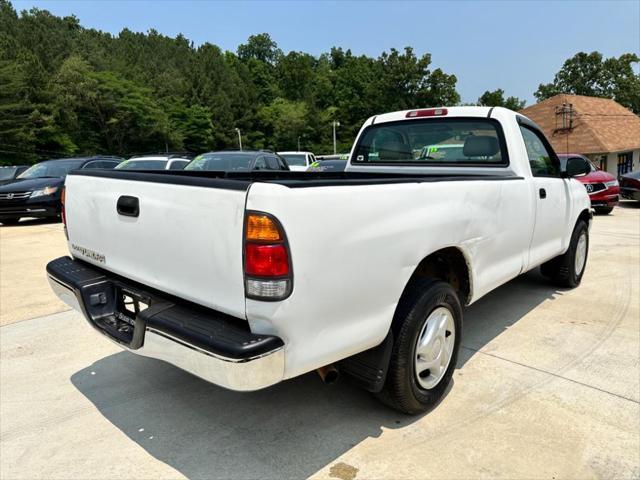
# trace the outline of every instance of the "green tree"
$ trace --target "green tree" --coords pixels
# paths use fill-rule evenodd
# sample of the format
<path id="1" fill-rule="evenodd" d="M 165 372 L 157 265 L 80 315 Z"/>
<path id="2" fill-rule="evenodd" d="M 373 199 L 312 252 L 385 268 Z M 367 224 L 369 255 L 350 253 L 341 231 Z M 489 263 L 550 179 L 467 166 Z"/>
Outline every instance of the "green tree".
<path id="1" fill-rule="evenodd" d="M 125 29 L 116 35 L 82 27 L 76 17 L 58 17 L 45 10 L 33 9 L 17 13 L 8 0 L 0 0 L 0 145 L 3 161 L 34 161 L 42 158 L 72 154 L 117 153 L 124 155 L 167 148 L 200 151 L 238 146 L 235 128 L 241 128 L 246 147 L 296 148 L 299 135 L 305 146 L 320 153 L 332 150 L 332 121 L 339 121 L 338 140 L 340 150 L 348 149 L 363 121 L 373 114 L 398 109 L 457 104 L 456 77 L 438 69 L 430 70 L 431 57 L 427 54 L 418 57 L 411 48 L 384 52 L 377 58 L 353 55 L 351 51 L 336 47 L 318 56 L 296 51 L 283 54 L 274 39 L 265 33 L 250 36 L 235 52 L 225 51 L 210 43 L 196 46 L 184 36 L 168 37 L 154 30 L 143 33 Z"/>
<path id="2" fill-rule="evenodd" d="M 277 98 L 270 105 L 262 107 L 258 113 L 260 119 L 270 140 L 265 147 L 280 150 L 297 148 L 297 137 L 304 134 L 307 121 L 307 108 L 305 102 L 297 102 L 291 101 L 281 98 Z"/>
<path id="3" fill-rule="evenodd" d="M 526 104 L 526 100 L 521 100 L 517 97 L 511 96 L 504 98 L 504 89 L 497 89 L 493 91 L 486 91 L 478 98 L 477 104 L 481 106 L 500 107 L 504 107 L 516 111 L 521 110 Z"/>
<path id="4" fill-rule="evenodd" d="M 611 98 L 638 114 L 640 113 L 640 75 L 636 74 L 633 69 L 640 61 L 639 55 L 628 53 L 617 58 L 613 57 L 604 60 L 601 53 L 597 52 L 586 53 L 581 52 L 566 61 L 551 83 L 540 85 L 534 95 L 540 101 L 561 93 Z"/>
<path id="5" fill-rule="evenodd" d="M 272 40 L 268 33 L 263 33 L 256 35 L 251 35 L 246 43 L 239 46 L 237 50 L 238 55 L 241 60 L 246 61 L 253 59 L 271 65 L 275 65 L 278 60 L 282 55 L 282 51 L 278 47 L 276 42 Z"/>

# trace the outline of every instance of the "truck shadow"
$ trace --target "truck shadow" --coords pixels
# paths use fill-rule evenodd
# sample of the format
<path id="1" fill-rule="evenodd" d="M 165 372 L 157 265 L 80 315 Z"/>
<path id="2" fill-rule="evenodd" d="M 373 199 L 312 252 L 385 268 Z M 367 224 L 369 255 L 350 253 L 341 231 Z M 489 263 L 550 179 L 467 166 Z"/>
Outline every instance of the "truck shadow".
<path id="1" fill-rule="evenodd" d="M 466 309 L 464 319 L 462 345 L 457 368 L 461 368 L 474 354 L 536 307 L 546 300 L 551 300 L 562 294 L 562 290 L 555 287 L 544 277 L 539 273 L 539 269 L 534 269 L 491 292 Z"/>
<path id="2" fill-rule="evenodd" d="M 314 372 L 258 392 L 236 393 L 212 385 L 165 363 L 122 352 L 101 359 L 70 377 L 73 385 L 90 400 L 109 421 L 154 457 L 176 469 L 188 478 L 302 478 L 313 474 L 368 437 L 379 437 L 383 428 L 401 428 L 421 418 L 406 416 L 382 406 L 369 394 L 344 381 L 332 386 L 324 386 Z M 509 283 L 468 309 L 465 319 L 465 330 L 458 365 L 460 369 L 477 350 L 556 292 L 538 274 L 529 274 Z"/>
<path id="3" fill-rule="evenodd" d="M 157 459 L 171 466 L 189 478 L 306 478 L 368 437 L 377 437 L 381 432 L 381 425 L 396 426 L 405 425 L 413 419 L 384 407 L 369 395 L 346 382 L 324 386 L 315 372 L 258 392 L 238 393 L 219 388 L 165 363 L 123 352 L 109 356 L 74 374 L 70 380 L 100 411 L 113 424 Z"/>

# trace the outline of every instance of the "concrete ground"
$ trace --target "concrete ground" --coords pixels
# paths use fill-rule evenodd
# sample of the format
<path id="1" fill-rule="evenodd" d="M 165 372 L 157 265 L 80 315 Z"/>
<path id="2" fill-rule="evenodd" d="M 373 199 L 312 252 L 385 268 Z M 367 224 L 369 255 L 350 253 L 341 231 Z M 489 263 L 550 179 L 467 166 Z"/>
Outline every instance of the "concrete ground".
<path id="1" fill-rule="evenodd" d="M 52 258 L 66 254 L 66 243 L 61 223 L 53 223 L 40 220 L 24 220 L 17 227 L 0 227 L 0 326 L 18 321 L 68 309 L 67 305 L 60 301 L 52 292 L 46 279 L 45 266 Z"/>
<path id="2" fill-rule="evenodd" d="M 259 392 L 239 394 L 210 385 L 169 365 L 123 352 L 93 332 L 79 315 L 65 308 L 44 290 L 42 269 L 46 260 L 65 253 L 63 234 L 56 225 L 39 225 L 2 228 L 0 232 L 2 280 L 0 298 L 4 325 L 0 330 L 0 475 L 1 479 L 68 478 L 336 478 L 344 480 L 362 478 L 414 479 L 439 478 L 640 478 L 640 205 L 626 202 L 610 216 L 594 218 L 589 263 L 581 287 L 567 292 L 550 287 L 535 271 L 512 281 L 466 310 L 462 352 L 449 394 L 431 413 L 410 418 L 380 406 L 371 396 L 343 381 L 332 387 L 323 386 L 313 373 Z"/>

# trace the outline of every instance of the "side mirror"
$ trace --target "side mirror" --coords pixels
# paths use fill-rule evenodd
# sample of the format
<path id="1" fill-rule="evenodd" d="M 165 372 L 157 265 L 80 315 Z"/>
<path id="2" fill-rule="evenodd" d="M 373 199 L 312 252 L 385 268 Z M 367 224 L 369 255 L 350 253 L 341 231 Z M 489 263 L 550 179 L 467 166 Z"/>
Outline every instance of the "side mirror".
<path id="1" fill-rule="evenodd" d="M 568 158 L 565 171 L 566 176 L 570 178 L 585 175 L 591 172 L 591 166 L 587 161 L 582 158 L 576 157 Z"/>

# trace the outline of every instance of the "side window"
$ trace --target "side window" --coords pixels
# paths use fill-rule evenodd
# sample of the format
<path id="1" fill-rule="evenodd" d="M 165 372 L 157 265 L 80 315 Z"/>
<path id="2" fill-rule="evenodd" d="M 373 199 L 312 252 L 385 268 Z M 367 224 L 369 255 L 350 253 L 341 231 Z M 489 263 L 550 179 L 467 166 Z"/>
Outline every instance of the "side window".
<path id="1" fill-rule="evenodd" d="M 556 156 L 547 147 L 541 138 L 539 133 L 521 124 L 520 128 L 526 148 L 531 169 L 533 176 L 548 177 L 560 177 L 560 170 L 559 166 L 556 162 Z"/>
<path id="2" fill-rule="evenodd" d="M 281 170 L 280 164 L 279 164 L 278 160 L 275 155 L 270 155 L 266 157 L 269 171 L 270 170 Z"/>
<path id="3" fill-rule="evenodd" d="M 282 157 L 278 156 L 276 156 L 279 166 L 279 170 L 288 171 L 289 169 L 289 168 L 286 162 Z"/>
<path id="4" fill-rule="evenodd" d="M 173 160 L 170 165 L 169 168 L 171 170 L 183 170 L 184 168 L 189 162 L 181 160 Z"/>
<path id="5" fill-rule="evenodd" d="M 261 156 L 256 159 L 254 167 L 254 170 L 267 170 L 268 168 L 267 163 L 264 156 Z"/>
<path id="6" fill-rule="evenodd" d="M 112 169 L 116 167 L 118 164 L 118 162 L 110 161 L 103 161 L 102 164 L 102 168 L 108 169 Z"/>

